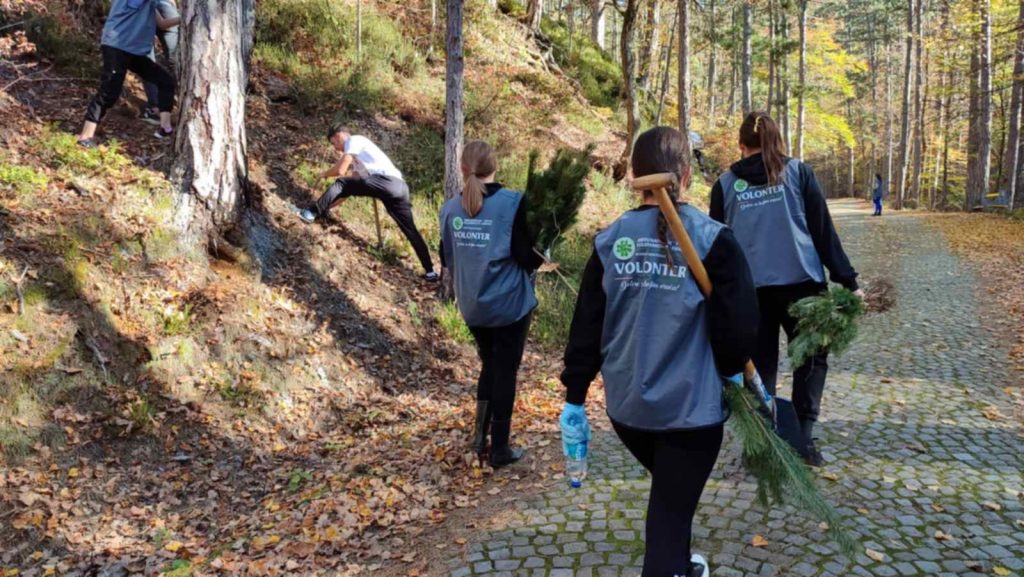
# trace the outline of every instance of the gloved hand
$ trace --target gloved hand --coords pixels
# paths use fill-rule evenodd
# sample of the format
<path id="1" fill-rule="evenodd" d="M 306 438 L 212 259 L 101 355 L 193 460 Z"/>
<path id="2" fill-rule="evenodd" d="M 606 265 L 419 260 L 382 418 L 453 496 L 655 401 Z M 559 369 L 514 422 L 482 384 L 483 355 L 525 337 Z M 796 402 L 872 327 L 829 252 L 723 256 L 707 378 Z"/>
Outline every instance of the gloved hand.
<path id="1" fill-rule="evenodd" d="M 749 379 L 744 373 L 738 373 L 729 377 L 722 377 L 729 385 L 745 388 L 750 391 L 758 402 L 757 408 L 759 413 L 771 423 L 774 428 L 776 419 L 774 398 L 766 389 L 758 373 L 755 370 L 753 374 Z"/>
<path id="2" fill-rule="evenodd" d="M 563 445 L 563 454 L 568 456 L 568 446 L 591 440 L 591 431 L 584 407 L 581 405 L 576 405 L 566 402 L 559 420 Z"/>

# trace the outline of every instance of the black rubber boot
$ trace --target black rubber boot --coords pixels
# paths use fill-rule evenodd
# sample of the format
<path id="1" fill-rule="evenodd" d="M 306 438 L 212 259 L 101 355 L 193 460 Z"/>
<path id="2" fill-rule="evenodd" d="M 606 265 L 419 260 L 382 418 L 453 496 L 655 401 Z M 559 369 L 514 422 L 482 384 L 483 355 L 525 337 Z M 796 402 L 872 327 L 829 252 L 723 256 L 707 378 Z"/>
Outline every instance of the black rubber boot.
<path id="1" fill-rule="evenodd" d="M 487 446 L 487 435 L 490 417 L 489 408 L 489 401 L 485 400 L 478 400 L 476 408 L 475 422 L 471 448 L 482 462 Z"/>
<path id="2" fill-rule="evenodd" d="M 823 465 L 823 458 L 819 450 L 817 449 L 813 435 L 813 429 L 815 421 L 801 418 L 801 426 L 806 443 L 806 448 L 801 454 L 805 463 L 809 466 L 814 467 L 819 467 Z"/>
<path id="3" fill-rule="evenodd" d="M 490 456 L 490 464 L 495 470 L 518 461 L 524 456 L 524 450 L 517 448 L 512 448 L 509 443 L 511 420 L 506 420 L 502 421 L 494 420 L 491 424 L 491 432 L 492 444 Z"/>

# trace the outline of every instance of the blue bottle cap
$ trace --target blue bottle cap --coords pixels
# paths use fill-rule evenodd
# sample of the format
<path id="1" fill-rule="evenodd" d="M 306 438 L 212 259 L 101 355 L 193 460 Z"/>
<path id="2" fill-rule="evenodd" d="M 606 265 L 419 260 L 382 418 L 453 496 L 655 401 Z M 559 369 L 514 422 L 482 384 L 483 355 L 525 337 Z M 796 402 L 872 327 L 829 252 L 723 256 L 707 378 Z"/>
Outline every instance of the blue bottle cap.
<path id="1" fill-rule="evenodd" d="M 575 489 L 581 488 L 582 484 L 582 481 L 578 480 L 571 480 L 570 483 L 571 487 Z"/>

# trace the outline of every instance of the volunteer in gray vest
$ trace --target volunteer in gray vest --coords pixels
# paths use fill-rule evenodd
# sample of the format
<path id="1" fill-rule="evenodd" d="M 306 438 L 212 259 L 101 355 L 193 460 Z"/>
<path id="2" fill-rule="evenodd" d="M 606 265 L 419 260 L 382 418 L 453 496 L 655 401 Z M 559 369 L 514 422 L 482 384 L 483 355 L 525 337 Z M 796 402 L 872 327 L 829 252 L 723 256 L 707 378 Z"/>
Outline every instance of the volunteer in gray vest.
<path id="1" fill-rule="evenodd" d="M 174 26 L 164 30 L 158 29 L 156 38 L 162 50 L 159 61 L 155 50 L 151 50 L 148 58 L 159 63 L 173 75 L 177 65 L 177 51 L 179 35 L 179 26 Z M 159 88 L 155 82 L 144 82 L 143 86 L 147 99 L 147 103 L 141 114 L 141 118 L 145 121 L 154 124 L 159 124 Z M 165 19 L 179 18 L 179 14 L 174 0 L 158 0 L 157 9 L 159 14 Z"/>
<path id="2" fill-rule="evenodd" d="M 462 194 L 446 201 L 440 213 L 442 263 L 451 273 L 458 307 L 475 340 L 482 365 L 477 386 L 477 402 L 472 447 L 482 461 L 487 454 L 487 437 L 489 431 L 491 443 L 488 461 L 496 469 L 522 459 L 523 451 L 510 445 L 510 433 L 518 370 L 524 350 L 531 314 L 537 303 L 530 275 L 544 262 L 533 248 L 533 241 L 527 229 L 525 203 L 522 194 L 507 189 L 494 181 L 497 165 L 494 149 L 482 141 L 472 141 L 464 147 L 461 162 L 465 188 Z"/>
<path id="3" fill-rule="evenodd" d="M 98 124 L 120 97 L 126 75 L 129 70 L 140 76 L 143 81 L 156 84 L 158 91 L 159 127 L 155 135 L 159 138 L 169 137 L 173 132 L 171 121 L 171 112 L 174 102 L 175 83 L 173 78 L 165 69 L 149 58 L 157 29 L 166 30 L 179 24 L 179 18 L 164 18 L 157 10 L 157 0 L 113 0 L 103 31 L 101 43 L 102 71 L 99 90 L 87 109 L 85 122 L 78 138 L 78 144 L 86 149 L 96 147 L 94 137 Z"/>
<path id="4" fill-rule="evenodd" d="M 691 554 L 690 544 L 693 518 L 704 487 L 720 451 L 727 412 L 721 375 L 738 375 L 755 348 L 758 310 L 750 269 L 732 231 L 685 203 L 677 209 L 714 286 L 710 297 L 704 298 L 651 195 L 646 192 L 641 206 L 624 214 L 595 237 L 594 250 L 585 268 L 570 332 L 561 379 L 566 388 L 566 403 L 560 422 L 564 442 L 577 442 L 589 432 L 583 407 L 589 387 L 599 371 L 603 376 L 608 415 L 621 441 L 653 476 L 647 515 L 643 577 L 708 577 L 709 567 L 703 556 Z M 682 170 L 683 138 L 677 129 L 661 127 L 644 132 L 637 140 L 631 159 L 635 177 L 673 171 L 686 188 L 691 174 Z"/>
<path id="5" fill-rule="evenodd" d="M 857 275 L 850 263 L 834 227 L 822 192 L 811 168 L 798 160 L 786 157 L 778 127 L 767 113 L 753 111 L 744 119 L 739 132 L 739 145 L 743 158 L 722 175 L 711 190 L 710 217 L 731 227 L 750 264 L 758 294 L 761 316 L 757 351 L 754 362 L 769 392 L 774 395 L 777 381 L 780 326 L 789 339 L 795 338 L 796 320 L 787 312 L 791 304 L 805 297 L 819 294 L 828 288 L 823 266 L 828 268 L 832 281 L 857 291 Z M 802 455 L 808 464 L 818 466 L 823 460 L 813 437 L 813 427 L 818 417 L 828 367 L 827 352 L 815 356 L 794 371 L 792 400 L 806 440 Z"/>
<path id="6" fill-rule="evenodd" d="M 345 202 L 350 197 L 370 197 L 381 201 L 387 211 L 411 245 L 424 270 L 423 279 L 436 283 L 439 277 L 435 271 L 427 245 L 415 224 L 409 188 L 400 171 L 382 150 L 367 137 L 351 134 L 350 130 L 339 125 L 333 125 L 328 130 L 327 139 L 341 155 L 333 166 L 319 175 L 321 179 L 336 177 L 335 182 L 323 193 L 313 206 L 298 211 L 298 217 L 308 224 L 319 218 L 326 217 L 329 211 Z"/>

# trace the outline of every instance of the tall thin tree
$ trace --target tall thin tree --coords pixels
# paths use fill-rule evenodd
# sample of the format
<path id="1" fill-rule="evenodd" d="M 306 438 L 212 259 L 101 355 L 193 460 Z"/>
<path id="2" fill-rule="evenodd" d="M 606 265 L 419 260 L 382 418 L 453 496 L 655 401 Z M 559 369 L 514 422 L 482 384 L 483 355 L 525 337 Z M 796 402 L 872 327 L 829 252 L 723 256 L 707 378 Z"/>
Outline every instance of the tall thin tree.
<path id="1" fill-rule="evenodd" d="M 678 125 L 683 137 L 684 144 L 682 157 L 683 171 L 689 170 L 691 163 L 691 142 L 689 136 L 690 131 L 691 101 L 690 91 L 691 87 L 690 48 L 690 0 L 678 0 L 678 23 L 679 37 L 678 108 L 679 112 Z"/>
<path id="2" fill-rule="evenodd" d="M 624 177 L 629 167 L 629 162 L 634 142 L 639 130 L 640 117 L 639 102 L 637 92 L 637 61 L 635 51 L 636 24 L 640 0 L 627 0 L 625 9 L 622 13 L 622 25 L 620 43 L 619 47 L 624 84 L 623 93 L 627 124 L 627 141 L 619 162 L 619 170 L 617 176 Z"/>
<path id="3" fill-rule="evenodd" d="M 753 110 L 752 94 L 752 43 L 753 25 L 752 21 L 753 15 L 751 0 L 743 0 L 742 13 L 743 13 L 742 76 L 742 109 L 745 114 Z"/>
<path id="4" fill-rule="evenodd" d="M 1022 113 L 1024 113 L 1024 2 L 1021 2 L 1019 9 L 1017 39 L 1014 51 L 1014 61 L 1011 99 L 1008 122 L 1006 155 L 1003 162 L 1005 167 L 1005 189 L 1008 193 L 1009 206 L 1014 209 L 1017 205 L 1018 197 L 1024 197 L 1019 190 L 1021 186 L 1020 177 L 1021 150 L 1024 145 L 1021 136 Z"/>
<path id="5" fill-rule="evenodd" d="M 798 0 L 799 6 L 799 60 L 798 81 L 799 85 L 797 99 L 798 97 L 796 148 L 796 157 L 802 161 L 804 157 L 805 125 L 805 103 L 807 87 L 806 78 L 807 27 L 807 20 L 808 0 Z"/>
<path id="6" fill-rule="evenodd" d="M 915 0 L 908 0 L 907 13 L 907 27 L 905 41 L 905 60 L 903 90 L 903 99 L 899 156 L 899 179 L 897 183 L 898 189 L 895 196 L 894 209 L 902 209 L 906 194 L 910 157 L 911 132 L 913 128 L 912 117 L 912 84 L 913 72 L 914 40 Z"/>
<path id="7" fill-rule="evenodd" d="M 708 23 L 709 42 L 708 53 L 707 82 L 708 116 L 707 124 L 710 129 L 716 126 L 716 101 L 717 91 L 716 86 L 718 35 L 718 26 L 716 20 L 716 0 L 709 0 Z"/>

